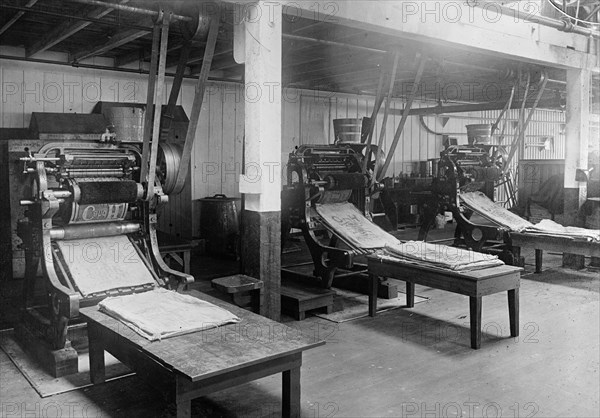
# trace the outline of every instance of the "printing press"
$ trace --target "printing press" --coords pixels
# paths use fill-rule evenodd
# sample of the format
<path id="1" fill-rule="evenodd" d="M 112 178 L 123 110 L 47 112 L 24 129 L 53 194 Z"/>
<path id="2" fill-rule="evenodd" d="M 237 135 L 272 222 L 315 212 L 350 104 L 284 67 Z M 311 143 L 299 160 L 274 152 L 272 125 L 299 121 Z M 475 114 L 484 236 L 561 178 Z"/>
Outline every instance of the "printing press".
<path id="1" fill-rule="evenodd" d="M 451 145 L 441 152 L 438 166 L 437 177 L 433 179 L 431 188 L 432 192 L 431 197 L 425 205 L 423 221 L 419 233 L 419 240 L 426 240 L 428 232 L 434 227 L 436 216 L 450 210 L 457 224 L 456 228 L 454 245 L 463 246 L 479 252 L 488 252 L 496 254 L 507 264 L 517 265 L 519 261 L 512 253 L 507 228 L 487 222 L 480 222 L 476 223 L 470 219 L 474 212 L 463 204 L 461 200 L 461 193 L 480 191 L 490 199 L 494 201 L 494 188 L 502 179 L 502 170 L 506 160 L 506 154 L 502 146 L 479 143 L 473 142 L 468 145 Z"/>
<path id="2" fill-rule="evenodd" d="M 355 263 L 355 256 L 368 254 L 372 250 L 346 234 L 351 228 L 369 228 L 371 217 L 371 196 L 381 189 L 381 185 L 374 180 L 373 175 L 378 158 L 382 158 L 382 154 L 373 146 L 371 151 L 376 161 L 370 161 L 363 171 L 363 164 L 365 157 L 365 145 L 360 143 L 339 143 L 334 145 L 302 145 L 290 153 L 287 168 L 287 183 L 282 193 L 282 219 L 284 224 L 282 230 L 285 235 L 291 228 L 300 229 L 312 257 L 314 268 L 313 275 L 319 279 L 321 287 L 330 288 L 335 277 L 352 275 L 366 271 L 365 266 Z M 340 212 L 333 215 L 333 222 L 326 222 L 323 211 L 328 208 L 341 208 Z M 337 269 L 350 270 L 340 275 L 335 275 Z M 368 235 L 369 231 L 363 229 L 364 235 Z M 340 221 L 339 225 L 333 225 L 335 221 Z"/>
<path id="3" fill-rule="evenodd" d="M 19 220 L 17 230 L 25 251 L 25 285 L 22 320 L 15 328 L 17 337 L 58 376 L 77 372 L 77 352 L 73 349 L 67 336 L 69 325 L 76 322 L 80 308 L 96 304 L 105 297 L 143 292 L 159 287 L 175 287 L 193 281 L 192 276 L 170 269 L 161 258 L 156 237 L 157 208 L 169 200 L 162 185 L 169 182 L 168 176 L 177 171 L 176 158 L 164 158 L 177 154 L 178 144 L 163 142 L 159 145 L 163 158 L 157 163 L 158 171 L 151 187 L 140 178 L 144 161 L 142 137 L 122 138 L 101 114 L 34 114 L 31 125 L 38 138 L 24 141 L 9 141 L 9 156 L 16 157 L 10 164 L 19 164 L 22 172 L 19 182 L 23 184 L 21 204 L 25 209 L 25 217 Z M 35 287 L 42 285 L 46 303 L 39 304 Z"/>

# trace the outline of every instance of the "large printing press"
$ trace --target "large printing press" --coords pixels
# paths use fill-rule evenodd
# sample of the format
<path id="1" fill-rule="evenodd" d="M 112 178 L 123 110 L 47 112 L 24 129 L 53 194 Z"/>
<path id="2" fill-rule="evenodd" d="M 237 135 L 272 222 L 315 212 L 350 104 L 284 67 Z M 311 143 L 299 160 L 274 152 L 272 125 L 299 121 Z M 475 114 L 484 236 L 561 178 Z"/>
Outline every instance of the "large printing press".
<path id="1" fill-rule="evenodd" d="M 287 183 L 282 193 L 282 215 L 284 236 L 291 228 L 300 229 L 312 257 L 314 269 L 313 276 L 320 280 L 320 285 L 326 288 L 331 287 L 334 277 L 357 274 L 365 271 L 364 265 L 355 263 L 356 256 L 368 254 L 378 244 L 366 246 L 344 233 L 357 228 L 368 227 L 371 223 L 371 198 L 381 190 L 382 185 L 375 180 L 374 171 L 381 166 L 382 152 L 378 152 L 376 146 L 371 146 L 371 157 L 366 157 L 367 146 L 362 143 L 347 143 L 340 142 L 330 145 L 303 145 L 296 148 L 289 156 L 287 167 Z M 325 209 L 333 213 L 327 222 Z M 361 231 L 367 236 L 373 231 L 365 230 Z M 336 276 L 337 269 L 346 271 Z"/>
<path id="2" fill-rule="evenodd" d="M 441 152 L 436 176 L 431 184 L 431 195 L 424 207 L 424 215 L 419 234 L 419 240 L 427 240 L 428 233 L 434 226 L 436 217 L 447 211 L 451 212 L 456 224 L 454 245 L 466 247 L 479 252 L 488 252 L 497 254 L 506 264 L 516 265 L 520 263 L 511 250 L 509 231 L 501 226 L 492 223 L 484 218 L 478 217 L 476 222 L 471 219 L 476 212 L 463 203 L 461 196 L 466 193 L 480 192 L 493 202 L 496 185 L 504 180 L 503 171 L 507 155 L 503 146 L 488 144 L 491 134 L 488 125 L 470 125 L 475 129 L 474 133 L 469 132 L 469 144 L 461 145 L 449 145 Z"/>
<path id="3" fill-rule="evenodd" d="M 36 353 L 57 376 L 77 372 L 77 354 L 67 338 L 69 325 L 77 321 L 79 308 L 96 304 L 106 297 L 147 291 L 157 287 L 173 287 L 193 281 L 192 276 L 170 269 L 160 256 L 156 234 L 157 208 L 169 199 L 162 185 L 168 184 L 177 168 L 177 157 L 180 145 L 167 140 L 160 143 L 162 159 L 157 162 L 158 171 L 153 185 L 145 183 L 141 173 L 144 161 L 141 117 L 133 125 L 122 117 L 142 112 L 141 105 L 104 104 L 103 113 L 81 114 L 59 114 L 33 113 L 30 129 L 35 139 L 8 141 L 8 153 L 12 168 L 11 191 L 21 193 L 19 219 L 16 227 L 25 255 L 25 287 L 21 322 L 16 327 L 17 337 Z M 39 293 L 44 294 L 45 302 L 39 303 Z"/>

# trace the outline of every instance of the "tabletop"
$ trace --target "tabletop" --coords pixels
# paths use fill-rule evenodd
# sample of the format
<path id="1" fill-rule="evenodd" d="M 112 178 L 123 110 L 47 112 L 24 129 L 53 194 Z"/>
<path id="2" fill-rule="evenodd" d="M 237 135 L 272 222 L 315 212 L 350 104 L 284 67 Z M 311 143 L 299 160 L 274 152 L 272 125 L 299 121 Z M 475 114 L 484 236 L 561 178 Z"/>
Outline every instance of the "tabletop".
<path id="1" fill-rule="evenodd" d="M 266 361 L 290 355 L 325 344 L 325 342 L 302 335 L 300 328 L 293 328 L 248 311 L 197 291 L 191 291 L 187 293 L 228 310 L 240 318 L 241 322 L 152 342 L 138 334 L 126 325 L 102 312 L 95 306 L 80 309 L 80 314 L 86 319 L 109 329 L 133 343 L 147 355 L 161 363 L 165 367 L 186 376 L 194 382 Z"/>

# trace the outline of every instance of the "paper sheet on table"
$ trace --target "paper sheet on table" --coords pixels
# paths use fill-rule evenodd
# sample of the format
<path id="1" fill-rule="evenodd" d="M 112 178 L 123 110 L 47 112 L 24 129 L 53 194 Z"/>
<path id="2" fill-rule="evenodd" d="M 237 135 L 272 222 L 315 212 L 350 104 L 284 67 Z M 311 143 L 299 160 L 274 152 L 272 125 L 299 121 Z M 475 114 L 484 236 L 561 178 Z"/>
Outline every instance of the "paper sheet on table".
<path id="1" fill-rule="evenodd" d="M 133 245 L 125 235 L 118 236 L 89 238 L 73 240 L 60 240 L 56 241 L 62 256 L 79 291 L 84 296 L 99 292 L 121 288 L 156 284 L 155 280 Z"/>
<path id="2" fill-rule="evenodd" d="M 230 323 L 240 322 L 239 318 L 230 312 L 213 304 L 194 297 L 160 288 L 151 291 L 123 296 L 111 297 L 105 299 L 99 303 L 99 310 L 104 312 L 122 322 L 144 337 L 152 341 L 216 327 Z"/>
<path id="3" fill-rule="evenodd" d="M 429 264 L 433 266 L 459 271 L 465 271 L 481 269 L 505 264 L 496 256 L 454 247 L 423 242 L 424 241 L 409 241 L 404 243 L 390 244 L 385 246 L 383 254 L 389 256 L 410 262 L 418 262 L 421 264 Z"/>
<path id="4" fill-rule="evenodd" d="M 365 217 L 352 203 L 344 202 L 345 203 L 321 204 L 316 205 L 316 210 L 324 222 L 337 234 L 349 243 L 358 248 L 367 249 L 382 248 L 389 243 L 391 244 L 400 242 L 395 237 L 385 231 Z"/>
<path id="5" fill-rule="evenodd" d="M 466 193 L 462 193 L 459 195 L 462 202 L 468 207 L 482 216 L 495 222 L 513 231 L 521 231 L 525 228 L 533 226 L 533 224 L 528 221 L 509 211 L 505 208 L 495 203 L 484 194 L 481 192 L 470 192 Z"/>
<path id="6" fill-rule="evenodd" d="M 551 220 L 542 220 L 537 224 L 526 228 L 523 232 L 555 236 L 569 237 L 575 239 L 579 239 L 600 242 L 600 230 L 589 229 L 574 227 L 565 227 Z"/>

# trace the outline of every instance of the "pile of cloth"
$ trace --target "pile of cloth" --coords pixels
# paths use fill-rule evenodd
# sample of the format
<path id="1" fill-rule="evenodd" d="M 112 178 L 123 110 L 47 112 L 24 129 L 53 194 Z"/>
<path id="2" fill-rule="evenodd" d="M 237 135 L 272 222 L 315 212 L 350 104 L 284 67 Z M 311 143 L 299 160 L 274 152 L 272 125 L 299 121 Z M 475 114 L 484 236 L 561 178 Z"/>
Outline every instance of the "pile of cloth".
<path id="1" fill-rule="evenodd" d="M 425 265 L 457 271 L 466 271 L 477 270 L 496 266 L 504 264 L 497 256 L 449 246 L 429 243 L 422 241 L 410 241 L 402 243 L 400 242 L 393 244 L 386 244 L 383 250 L 377 253 L 380 258 L 390 260 Z"/>
<path id="2" fill-rule="evenodd" d="M 166 338 L 216 327 L 227 324 L 240 322 L 239 318 L 230 312 L 213 304 L 191 296 L 160 288 L 150 291 L 123 296 L 109 297 L 99 303 L 99 310 L 111 316 L 125 324 L 142 336 L 151 341 L 159 340 Z"/>

